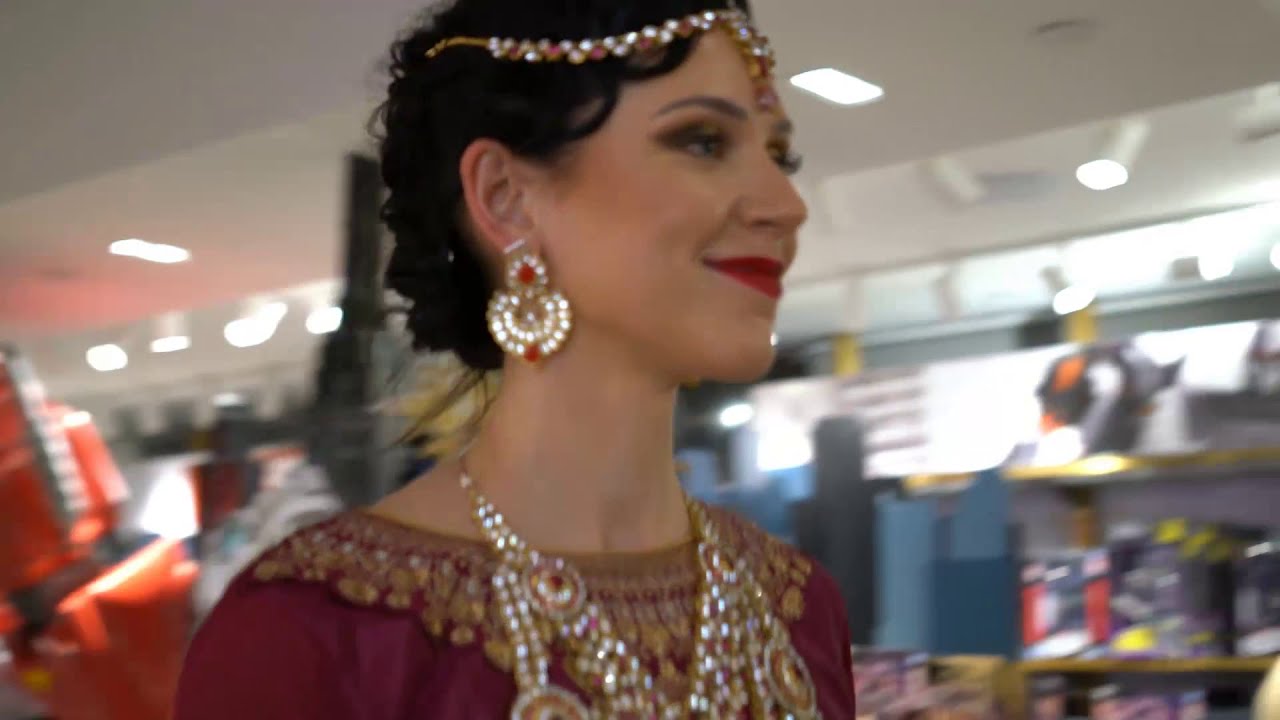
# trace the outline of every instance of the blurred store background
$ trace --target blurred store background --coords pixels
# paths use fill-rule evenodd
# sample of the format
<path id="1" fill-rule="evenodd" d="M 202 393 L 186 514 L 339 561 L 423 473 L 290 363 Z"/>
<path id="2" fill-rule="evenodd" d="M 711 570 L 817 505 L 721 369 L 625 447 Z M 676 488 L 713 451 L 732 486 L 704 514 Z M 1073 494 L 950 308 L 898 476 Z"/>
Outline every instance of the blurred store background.
<path id="1" fill-rule="evenodd" d="M 1280 395 L 1280 4 L 1272 0 L 859 0 L 754 0 L 760 24 L 773 37 L 806 164 L 796 181 L 812 210 L 777 329 L 778 362 L 767 380 L 752 386 L 699 385 L 683 392 L 677 417 L 681 466 L 691 493 L 742 512 L 818 557 L 842 583 L 854 632 L 862 712 L 885 718 L 938 710 L 984 717 L 1242 717 L 1280 642 Z M 373 499 L 412 476 L 423 460 L 392 444 L 404 427 L 379 409 L 436 361 L 411 357 L 381 288 L 377 174 L 365 128 L 381 83 L 378 58 L 423 0 L 211 2 L 10 0 L 0 7 L 0 637 L 0 720 L 159 718 L 188 634 L 231 576 L 261 550 L 301 525 Z"/>

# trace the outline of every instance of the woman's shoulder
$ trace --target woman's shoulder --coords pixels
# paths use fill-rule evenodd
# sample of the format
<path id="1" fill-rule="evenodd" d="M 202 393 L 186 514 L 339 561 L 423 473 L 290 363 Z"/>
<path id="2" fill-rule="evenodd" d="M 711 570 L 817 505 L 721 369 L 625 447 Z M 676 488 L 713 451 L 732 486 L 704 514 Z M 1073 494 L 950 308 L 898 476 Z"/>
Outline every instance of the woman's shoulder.
<path id="1" fill-rule="evenodd" d="M 492 662 L 500 668 L 510 667 L 512 652 L 502 641 L 503 618 L 492 602 L 489 580 L 497 563 L 484 545 L 473 540 L 419 528 L 364 510 L 351 511 L 296 532 L 249 564 L 241 581 L 244 588 L 274 588 L 298 598 L 298 602 L 311 608 L 313 603 L 367 625 L 389 622 L 408 623 L 424 632 L 420 637 L 455 648 L 480 646 Z"/>
<path id="2" fill-rule="evenodd" d="M 423 634 L 412 632 L 422 622 L 415 613 L 399 612 L 389 594 L 375 596 L 370 583 L 374 573 L 383 579 L 411 571 L 412 556 L 406 553 L 393 558 L 394 545 L 373 536 L 373 524 L 360 513 L 346 513 L 295 532 L 254 560 L 235 578 L 199 628 L 188 649 L 178 693 L 176 720 L 222 720 L 231 716 L 266 717 L 268 708 L 278 720 L 309 718 L 319 720 L 353 717 L 355 705 L 369 706 L 367 686 L 378 683 L 357 660 L 391 646 L 398 647 L 406 672 L 427 670 L 436 651 Z M 421 641 L 407 642 L 417 633 Z"/>
<path id="3" fill-rule="evenodd" d="M 394 520 L 362 510 L 348 512 L 296 532 L 257 558 L 246 570 L 246 584 L 301 587 L 326 593 L 347 607 L 380 608 L 396 611 L 410 610 L 426 600 L 436 604 L 460 589 L 464 581 L 483 578 L 492 561 L 484 547 L 472 540 L 403 525 Z"/>

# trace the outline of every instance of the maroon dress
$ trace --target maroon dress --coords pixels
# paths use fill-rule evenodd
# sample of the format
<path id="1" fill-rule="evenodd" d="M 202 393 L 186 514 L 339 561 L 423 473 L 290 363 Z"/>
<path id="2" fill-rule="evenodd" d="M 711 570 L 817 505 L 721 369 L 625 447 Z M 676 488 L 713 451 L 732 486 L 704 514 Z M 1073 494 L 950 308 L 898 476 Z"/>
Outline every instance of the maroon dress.
<path id="1" fill-rule="evenodd" d="M 511 648 L 499 623 L 502 615 L 491 596 L 489 581 L 495 562 L 483 544 L 411 528 L 355 511 L 298 532 L 262 556 L 236 580 L 195 637 L 188 653 L 177 698 L 175 720 L 397 720 L 507 718 L 515 698 Z M 829 575 L 789 546 L 725 511 L 708 509 L 724 540 L 749 561 L 811 673 L 823 719 L 847 720 L 855 717 L 850 645 L 843 604 Z M 649 554 L 569 557 L 584 578 L 589 592 L 629 647 L 636 648 L 658 681 L 679 692 L 691 652 L 699 569 L 692 545 Z M 557 659 L 552 666 L 553 683 L 578 690 L 568 670 Z"/>

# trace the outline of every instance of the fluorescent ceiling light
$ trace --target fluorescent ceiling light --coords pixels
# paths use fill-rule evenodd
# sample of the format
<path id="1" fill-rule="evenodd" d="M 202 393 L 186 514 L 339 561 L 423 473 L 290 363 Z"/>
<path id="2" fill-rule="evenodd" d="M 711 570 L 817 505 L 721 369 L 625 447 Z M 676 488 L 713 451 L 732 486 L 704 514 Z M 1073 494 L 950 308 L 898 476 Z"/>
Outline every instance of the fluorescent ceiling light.
<path id="1" fill-rule="evenodd" d="M 1077 168 L 1076 175 L 1079 182 L 1087 188 L 1098 191 L 1106 191 L 1126 184 L 1129 179 L 1128 169 L 1123 165 L 1113 160 L 1107 159 L 1101 159 L 1082 164 Z"/>
<path id="2" fill-rule="evenodd" d="M 228 323 L 224 329 L 224 337 L 231 346 L 239 348 L 247 348 L 265 343 L 274 335 L 287 310 L 287 305 L 282 302 L 273 302 L 265 305 L 251 314 Z"/>
<path id="3" fill-rule="evenodd" d="M 90 348 L 86 354 L 86 361 L 92 369 L 101 372 L 111 372 L 123 369 L 128 366 L 128 355 L 119 345 L 111 344 L 105 344 Z"/>
<path id="4" fill-rule="evenodd" d="M 157 338 L 150 343 L 151 352 L 159 354 L 177 352 L 189 349 L 191 345 L 191 341 L 188 336 L 180 335 Z"/>
<path id="5" fill-rule="evenodd" d="M 305 322 L 306 328 L 310 333 L 318 335 L 326 334 L 336 331 L 341 325 L 344 313 L 340 307 L 332 306 L 313 310 L 308 316 Z"/>
<path id="6" fill-rule="evenodd" d="M 1277 270 L 1280 270 L 1280 243 L 1276 243 L 1272 248 L 1270 252 L 1270 261 Z"/>
<path id="7" fill-rule="evenodd" d="M 244 396 L 235 392 L 223 392 L 215 395 L 212 399 L 212 403 L 215 407 L 224 408 L 241 406 L 246 403 Z"/>
<path id="8" fill-rule="evenodd" d="M 184 262 L 190 259 L 190 252 L 183 248 L 172 245 L 148 242 L 137 238 L 132 238 L 113 242 L 108 249 L 112 255 L 131 257 L 141 260 L 161 264 L 171 264 Z"/>
<path id="9" fill-rule="evenodd" d="M 720 424 L 726 428 L 736 428 L 744 425 L 750 422 L 754 416 L 754 410 L 750 404 L 744 403 L 737 403 L 726 407 L 720 412 L 719 419 Z"/>
<path id="10" fill-rule="evenodd" d="M 859 78 L 832 68 L 821 68 L 794 75 L 790 80 L 791 84 L 836 104 L 848 106 L 868 103 L 880 99 L 884 94 L 883 88 Z"/>
<path id="11" fill-rule="evenodd" d="M 1218 251 L 1211 251 L 1201 254 L 1198 258 L 1198 267 L 1201 277 L 1206 281 L 1210 282 L 1223 279 L 1231 275 L 1234 270 L 1235 259 L 1230 252 Z"/>
<path id="12" fill-rule="evenodd" d="M 1056 314 L 1065 316 L 1083 310 L 1093 303 L 1096 298 L 1096 294 L 1092 289 L 1079 285 L 1072 285 L 1056 293 L 1053 302 L 1053 309 Z"/>

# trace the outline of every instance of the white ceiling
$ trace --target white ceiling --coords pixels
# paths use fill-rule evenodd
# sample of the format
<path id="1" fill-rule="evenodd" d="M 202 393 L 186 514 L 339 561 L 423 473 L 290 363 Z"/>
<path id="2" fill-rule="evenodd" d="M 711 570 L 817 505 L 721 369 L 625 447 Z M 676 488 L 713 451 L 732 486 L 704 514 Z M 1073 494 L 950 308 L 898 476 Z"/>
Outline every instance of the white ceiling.
<path id="1" fill-rule="evenodd" d="M 785 87 L 785 99 L 800 128 L 807 166 L 799 181 L 814 210 L 782 323 L 795 336 L 883 321 L 850 274 L 881 273 L 1008 247 L 1020 247 L 1165 216 L 1279 196 L 1280 141 L 1242 147 L 1233 140 L 1230 122 L 1254 86 L 1280 78 L 1280 15 L 1256 0 L 861 0 L 755 0 L 761 26 L 774 37 L 784 74 L 831 64 L 882 84 L 888 96 L 876 105 L 841 109 Z M 342 154 L 365 145 L 363 126 L 380 83 L 376 67 L 387 43 L 421 0 L 309 0 L 304 11 L 294 1 L 126 0 L 105 4 L 12 0 L 0 5 L 0 159 L 0 335 L 66 351 L 169 310 L 221 306 L 243 296 L 333 277 L 340 258 Z M 1073 167 L 1096 152 L 1099 121 L 1136 113 L 1151 117 L 1152 135 L 1129 187 L 1103 194 L 1088 192 L 1072 181 Z M 994 200 L 965 208 L 945 201 L 921 175 L 920 160 L 950 154 L 990 181 Z M 168 267 L 138 265 L 105 254 L 108 242 L 132 235 L 188 247 L 194 262 Z M 1064 18 L 1091 22 L 1091 32 L 1037 39 L 1035 28 Z M 202 373 L 222 366 L 226 350 L 184 359 Z"/>

